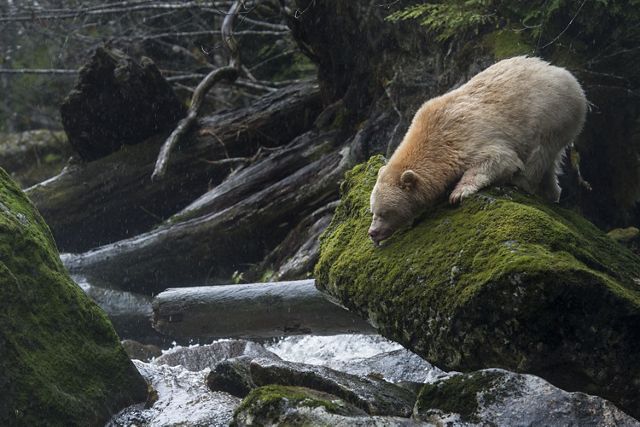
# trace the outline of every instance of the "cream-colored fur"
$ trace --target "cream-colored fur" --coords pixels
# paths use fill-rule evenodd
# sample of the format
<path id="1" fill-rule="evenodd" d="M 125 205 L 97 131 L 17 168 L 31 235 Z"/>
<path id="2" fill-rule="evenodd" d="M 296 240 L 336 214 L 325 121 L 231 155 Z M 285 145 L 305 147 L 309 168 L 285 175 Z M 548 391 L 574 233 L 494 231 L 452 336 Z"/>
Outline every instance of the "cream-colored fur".
<path id="1" fill-rule="evenodd" d="M 565 69 L 553 66 L 538 58 L 516 57 L 498 62 L 475 76 L 464 85 L 441 96 L 428 101 L 417 111 L 403 140 L 381 171 L 371 196 L 371 208 L 373 219 L 369 234 L 376 243 L 385 239 L 451 188 L 449 199 L 454 204 L 492 183 L 513 183 L 527 192 L 539 194 L 552 201 L 558 201 L 561 190 L 556 179 L 561 167 L 565 147 L 573 141 L 580 132 L 584 123 L 588 104 L 583 91 L 576 79 Z"/>

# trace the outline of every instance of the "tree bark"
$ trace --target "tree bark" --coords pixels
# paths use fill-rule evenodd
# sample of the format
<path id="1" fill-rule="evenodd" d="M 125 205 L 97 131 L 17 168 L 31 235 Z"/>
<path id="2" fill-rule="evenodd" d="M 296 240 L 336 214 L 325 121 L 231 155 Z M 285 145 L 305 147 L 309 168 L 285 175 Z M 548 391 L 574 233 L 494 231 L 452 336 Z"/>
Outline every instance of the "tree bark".
<path id="1" fill-rule="evenodd" d="M 352 332 L 365 333 L 375 333 L 374 329 L 362 319 L 330 301 L 315 288 L 314 280 L 296 281 L 169 289 L 157 296 L 153 302 L 154 317 L 153 326 L 159 332 L 180 338 L 207 338 L 230 337 L 265 338 L 303 334 L 327 335 Z"/>
<path id="2" fill-rule="evenodd" d="M 27 194 L 36 205 L 52 230 L 60 251 L 79 252 L 145 232 L 207 191 L 210 185 L 220 182 L 229 172 L 233 165 L 210 164 L 206 161 L 234 157 L 251 156 L 261 147 L 276 147 L 287 143 L 310 127 L 320 108 L 320 102 L 316 83 L 306 82 L 267 95 L 248 107 L 200 119 L 198 133 L 185 140 L 174 154 L 166 175 L 161 182 L 151 182 L 150 177 L 163 136 L 157 136 L 141 144 L 126 147 L 108 156 L 89 163 L 71 165 L 56 177 L 28 189 Z"/>
<path id="3" fill-rule="evenodd" d="M 216 192 L 222 201 L 213 198 L 193 216 L 178 216 L 156 229 L 133 238 L 106 245 L 83 254 L 65 257 L 65 264 L 71 273 L 85 277 L 97 285 L 148 294 L 157 293 L 171 286 L 187 286 L 194 283 L 205 284 L 228 283 L 234 273 L 246 271 L 252 264 L 260 262 L 267 253 L 285 238 L 290 229 L 316 209 L 337 198 L 339 180 L 351 165 L 350 158 L 344 151 L 330 150 L 334 142 L 316 143 L 316 150 L 308 163 L 289 171 L 290 175 L 279 178 L 277 168 L 272 170 L 277 176 L 269 179 L 256 172 L 254 181 L 240 172 L 223 185 L 228 191 Z M 300 156 L 300 144 L 283 150 Z M 314 144 L 313 139 L 307 134 L 297 142 Z M 317 137 L 322 141 L 331 140 L 327 133 Z M 267 171 L 269 168 L 256 166 L 255 171 Z M 278 157 L 280 153 L 273 153 L 272 157 Z M 264 161 L 272 162 L 272 158 Z"/>

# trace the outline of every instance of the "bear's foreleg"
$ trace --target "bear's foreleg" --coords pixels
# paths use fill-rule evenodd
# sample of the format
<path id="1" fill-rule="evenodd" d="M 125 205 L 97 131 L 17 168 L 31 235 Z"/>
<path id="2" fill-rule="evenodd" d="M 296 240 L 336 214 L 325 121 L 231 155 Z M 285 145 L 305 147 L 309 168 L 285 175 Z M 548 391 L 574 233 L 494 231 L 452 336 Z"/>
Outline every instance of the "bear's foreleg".
<path id="1" fill-rule="evenodd" d="M 450 203 L 455 204 L 459 202 L 463 199 L 475 193 L 481 189 L 488 186 L 492 183 L 509 180 L 512 176 L 523 168 L 523 163 L 514 152 L 505 152 L 483 161 L 473 166 L 466 170 L 450 195 L 449 199 Z"/>

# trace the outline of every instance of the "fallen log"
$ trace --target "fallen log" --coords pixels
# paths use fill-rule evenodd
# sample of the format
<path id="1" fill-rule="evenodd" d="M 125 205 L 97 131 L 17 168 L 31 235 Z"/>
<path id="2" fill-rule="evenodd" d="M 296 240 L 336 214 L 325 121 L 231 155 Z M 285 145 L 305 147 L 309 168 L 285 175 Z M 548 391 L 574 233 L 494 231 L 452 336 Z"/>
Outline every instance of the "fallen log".
<path id="1" fill-rule="evenodd" d="M 92 162 L 72 165 L 55 177 L 28 189 L 27 193 L 50 226 L 60 250 L 66 252 L 79 252 L 145 232 L 184 207 L 226 176 L 235 164 L 207 162 L 232 157 L 250 157 L 261 147 L 275 147 L 283 145 L 309 129 L 320 108 L 317 84 L 307 81 L 267 95 L 248 107 L 207 117 L 200 120 L 197 134 L 184 140 L 174 153 L 166 174 L 161 182 L 151 182 L 150 177 L 158 152 L 165 135 L 159 135 L 141 144 L 126 146 L 112 154 Z"/>
<path id="2" fill-rule="evenodd" d="M 65 256 L 65 265 L 71 273 L 85 277 L 92 281 L 100 281 L 101 285 L 146 294 L 157 293 L 169 287 L 191 283 L 209 284 L 228 283 L 234 273 L 246 271 L 252 264 L 260 262 L 266 254 L 281 242 L 295 225 L 311 213 L 337 197 L 339 181 L 350 164 L 350 159 L 346 152 L 335 150 L 323 155 L 289 175 L 255 192 L 247 194 L 241 180 L 234 187 L 241 197 L 224 194 L 230 203 L 219 206 L 214 203 L 215 210 L 197 217 L 178 221 L 171 221 L 150 232 L 132 238 L 106 245 L 83 254 Z"/>
<path id="3" fill-rule="evenodd" d="M 343 333 L 375 333 L 374 329 L 362 319 L 330 301 L 314 287 L 314 279 L 297 281 L 168 289 L 153 299 L 153 327 L 161 333 L 181 338 L 206 338 L 229 337 L 264 338 L 303 334 L 328 335 Z"/>

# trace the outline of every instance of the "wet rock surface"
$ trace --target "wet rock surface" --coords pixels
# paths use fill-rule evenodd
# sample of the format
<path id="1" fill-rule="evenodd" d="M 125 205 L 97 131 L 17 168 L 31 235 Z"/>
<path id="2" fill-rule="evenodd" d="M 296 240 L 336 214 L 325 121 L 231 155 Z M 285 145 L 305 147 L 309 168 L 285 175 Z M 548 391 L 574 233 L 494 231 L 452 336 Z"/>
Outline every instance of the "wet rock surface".
<path id="1" fill-rule="evenodd" d="M 496 189 L 473 196 L 454 208 L 446 203 L 435 206 L 411 227 L 399 232 L 379 248 L 373 246 L 366 235 L 371 218 L 368 212 L 369 196 L 383 161 L 379 156 L 348 173 L 343 189 L 342 201 L 322 241 L 320 260 L 315 271 L 316 285 L 371 322 L 384 335 L 400 343 L 441 368 L 468 371 L 491 367 L 501 367 L 538 375 L 566 390 L 586 392 L 608 398 L 633 416 L 640 416 L 640 368 L 638 364 L 640 332 L 640 259 L 576 214 L 525 195 L 512 188 Z"/>
<path id="2" fill-rule="evenodd" d="M 214 387 L 221 387 L 227 390 L 238 390 L 243 393 L 252 386 L 258 387 L 275 384 L 285 386 L 305 387 L 335 395 L 352 404 L 371 415 L 394 415 L 406 417 L 410 416 L 415 399 L 415 395 L 410 391 L 383 380 L 375 376 L 362 377 L 338 371 L 322 366 L 317 366 L 272 359 L 258 358 L 251 360 L 244 358 L 229 360 L 218 366 L 209 376 L 208 383 Z"/>
<path id="3" fill-rule="evenodd" d="M 498 369 L 490 369 L 467 374 L 459 374 L 424 386 L 418 397 L 414 412 L 415 419 L 441 425 L 451 422 L 457 426 L 499 425 L 540 426 L 566 426 L 570 425 L 587 426 L 640 426 L 639 422 L 630 417 L 608 401 L 582 393 L 570 393 L 553 386 L 539 377 L 514 373 Z"/>
<path id="4" fill-rule="evenodd" d="M 399 417 L 369 416 L 362 410 L 348 403 L 334 395 L 303 387 L 277 386 L 264 386 L 251 392 L 234 414 L 232 426 L 265 425 L 304 425 L 327 426 L 410 426 L 425 425 L 427 424 Z"/>
<path id="5" fill-rule="evenodd" d="M 181 365 L 186 369 L 192 371 L 200 371 L 206 368 L 214 368 L 218 362 L 233 358 L 240 356 L 255 357 L 268 357 L 278 359 L 278 356 L 267 350 L 260 344 L 251 341 L 241 340 L 220 340 L 208 345 L 204 345 L 191 347 L 181 347 L 166 352 L 162 355 L 154 360 L 154 364 L 174 366 Z"/>
<path id="6" fill-rule="evenodd" d="M 428 364 L 415 355 L 378 336 L 360 335 L 342 335 L 331 337 L 290 337 L 257 351 L 261 344 L 245 345 L 231 344 L 238 351 L 225 353 L 236 357 L 220 360 L 220 352 L 204 364 L 204 355 L 214 353 L 198 351 L 199 346 L 179 347 L 164 353 L 179 353 L 187 366 L 214 366 L 200 371 L 190 371 L 181 365 L 173 366 L 159 364 L 157 359 L 149 363 L 134 362 L 150 385 L 151 397 L 146 404 L 135 405 L 123 411 L 111 421 L 111 426 L 220 425 L 239 425 L 400 426 L 433 426 L 464 427 L 494 425 L 525 425 L 636 426 L 640 424 L 604 399 L 580 393 L 571 393 L 558 389 L 539 377 L 494 369 L 462 374 L 444 372 Z M 371 406 L 381 407 L 390 403 L 405 415 L 371 415 Z M 404 401 L 389 399 L 390 389 L 396 392 L 403 387 L 408 389 L 400 394 L 412 397 L 408 412 Z M 229 348 L 229 340 L 222 340 L 203 347 Z M 342 370 L 361 373 L 356 376 L 328 368 L 336 365 L 337 360 Z M 281 359 L 271 354 L 268 358 L 254 355 L 273 350 Z M 312 365 L 297 362 L 306 354 Z M 194 354 L 196 364 L 188 360 Z M 363 369 L 369 361 L 371 370 Z M 407 382 L 422 378 L 421 382 Z M 240 354 L 243 347 L 247 354 Z"/>

